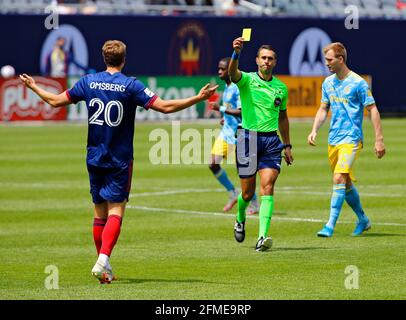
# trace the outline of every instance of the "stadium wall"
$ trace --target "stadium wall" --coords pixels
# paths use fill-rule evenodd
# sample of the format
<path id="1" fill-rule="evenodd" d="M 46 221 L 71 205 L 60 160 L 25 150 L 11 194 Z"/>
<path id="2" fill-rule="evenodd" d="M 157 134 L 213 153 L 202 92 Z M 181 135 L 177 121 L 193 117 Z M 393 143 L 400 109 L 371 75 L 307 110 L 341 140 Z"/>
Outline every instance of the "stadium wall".
<path id="1" fill-rule="evenodd" d="M 406 68 L 401 58 L 406 50 L 406 20 L 385 20 L 361 19 L 358 29 L 346 29 L 343 19 L 281 18 L 255 18 L 174 16 L 59 16 L 59 28 L 50 30 L 45 27 L 46 16 L 30 15 L 0 15 L 0 28 L 8 32 L 2 32 L 2 49 L 0 53 L 0 66 L 7 64 L 13 65 L 18 73 L 43 74 L 45 70 L 46 59 L 58 36 L 64 36 L 67 40 L 67 49 L 76 64 L 69 64 L 69 76 L 80 76 L 83 72 L 104 69 L 100 48 L 106 39 L 119 39 L 127 43 L 127 64 L 125 70 L 125 74 L 154 77 L 161 76 L 205 76 L 210 79 L 216 76 L 218 60 L 232 53 L 232 40 L 241 35 L 242 28 L 249 27 L 253 29 L 251 41 L 245 45 L 240 64 L 242 70 L 254 71 L 256 67 L 254 58 L 259 45 L 270 43 L 278 50 L 278 64 L 275 72 L 280 75 L 308 76 L 312 77 L 325 76 L 329 73 L 324 66 L 321 48 L 329 42 L 338 41 L 343 42 L 348 50 L 348 65 L 357 73 L 371 76 L 373 94 L 382 113 L 387 115 L 395 113 L 406 114 L 406 99 L 404 75 Z M 85 71 L 76 65 L 85 66 Z"/>

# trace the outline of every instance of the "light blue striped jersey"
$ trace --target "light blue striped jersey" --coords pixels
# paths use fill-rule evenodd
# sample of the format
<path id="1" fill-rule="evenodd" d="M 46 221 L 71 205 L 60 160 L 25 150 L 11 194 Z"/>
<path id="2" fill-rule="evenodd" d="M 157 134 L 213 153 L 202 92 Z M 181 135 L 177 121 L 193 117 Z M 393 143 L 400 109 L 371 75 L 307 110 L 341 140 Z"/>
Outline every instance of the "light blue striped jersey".
<path id="1" fill-rule="evenodd" d="M 321 101 L 327 104 L 332 111 L 328 142 L 330 145 L 334 145 L 348 143 L 357 143 L 363 140 L 363 134 L 362 125 L 363 121 L 364 107 L 375 103 L 374 99 L 367 83 L 364 79 L 354 72 L 351 71 L 344 80 L 339 80 L 335 73 L 325 79 L 322 85 L 322 97 Z"/>
<path id="2" fill-rule="evenodd" d="M 237 130 L 238 126 L 241 122 L 241 117 L 231 115 L 224 113 L 224 123 L 220 135 L 228 144 L 236 144 L 235 134 Z M 233 82 L 231 84 L 225 87 L 222 98 L 223 105 L 228 108 L 235 109 L 241 109 L 240 93 L 238 87 Z"/>

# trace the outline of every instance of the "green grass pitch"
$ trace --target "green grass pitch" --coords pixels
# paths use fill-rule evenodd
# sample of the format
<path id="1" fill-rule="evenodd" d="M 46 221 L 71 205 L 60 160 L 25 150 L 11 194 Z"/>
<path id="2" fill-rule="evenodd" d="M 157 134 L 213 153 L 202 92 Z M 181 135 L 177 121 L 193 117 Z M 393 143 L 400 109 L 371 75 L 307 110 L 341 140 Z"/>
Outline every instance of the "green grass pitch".
<path id="1" fill-rule="evenodd" d="M 258 229 L 258 217 L 248 217 L 245 242 L 239 244 L 234 240 L 233 230 L 236 208 L 229 215 L 220 212 L 228 197 L 205 164 L 197 165 L 151 165 L 148 152 L 155 143 L 148 140 L 151 130 L 160 127 L 170 130 L 170 121 L 158 124 L 136 123 L 133 187 L 120 238 L 111 258 L 112 267 L 120 280 L 108 285 L 99 285 L 89 273 L 97 257 L 92 238 L 92 208 L 85 162 L 86 126 L 62 123 L 42 126 L 28 126 L 0 125 L 0 299 L 175 299 L 201 300 L 206 299 L 406 299 L 406 219 L 405 215 L 406 183 L 406 156 L 405 119 L 383 119 L 383 126 L 387 155 L 379 161 L 373 153 L 374 134 L 370 120 L 364 121 L 365 145 L 355 166 L 355 172 L 364 209 L 372 221 L 372 229 L 359 238 L 351 237 L 356 217 L 345 203 L 333 239 L 316 238 L 316 233 L 328 219 L 331 188 L 331 175 L 327 160 L 327 123 L 320 131 L 317 148 L 308 147 L 306 140 L 311 126 L 311 121 L 291 121 L 291 137 L 295 162 L 290 168 L 284 164 L 276 186 L 275 209 L 270 230 L 274 243 L 271 252 L 258 253 L 254 250 Z M 59 276 L 58 289 L 47 289 L 46 266 L 55 265 Z M 194 128 L 198 129 L 217 128 L 216 124 L 182 123 L 181 129 Z M 228 163 L 225 167 L 232 181 L 238 185 L 236 169 Z"/>

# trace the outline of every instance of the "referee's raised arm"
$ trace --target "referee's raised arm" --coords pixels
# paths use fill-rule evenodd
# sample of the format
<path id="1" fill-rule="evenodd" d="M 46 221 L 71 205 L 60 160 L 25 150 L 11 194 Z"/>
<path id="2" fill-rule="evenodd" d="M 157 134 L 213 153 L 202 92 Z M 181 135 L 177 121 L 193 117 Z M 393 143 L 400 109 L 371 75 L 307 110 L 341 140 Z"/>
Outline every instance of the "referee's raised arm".
<path id="1" fill-rule="evenodd" d="M 236 83 L 237 82 L 241 79 L 242 75 L 241 71 L 238 68 L 238 62 L 241 51 L 243 47 L 243 42 L 244 42 L 242 37 L 238 37 L 240 38 L 236 38 L 233 42 L 233 46 L 234 52 L 233 52 L 229 66 L 229 74 L 232 81 L 232 82 Z"/>

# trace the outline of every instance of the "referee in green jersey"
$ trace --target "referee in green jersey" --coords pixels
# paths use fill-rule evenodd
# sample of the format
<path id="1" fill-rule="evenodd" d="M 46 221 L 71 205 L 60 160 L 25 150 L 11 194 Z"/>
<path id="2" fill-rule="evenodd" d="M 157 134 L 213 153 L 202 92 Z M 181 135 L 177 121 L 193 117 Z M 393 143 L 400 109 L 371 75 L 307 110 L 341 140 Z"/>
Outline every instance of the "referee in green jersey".
<path id="1" fill-rule="evenodd" d="M 282 158 L 281 153 L 284 149 L 284 159 L 289 166 L 293 161 L 289 132 L 289 122 L 286 110 L 288 95 L 287 86 L 273 75 L 273 70 L 276 65 L 277 57 L 275 49 L 269 45 L 262 45 L 257 52 L 256 62 L 259 71 L 248 73 L 240 71 L 238 67 L 240 54 L 243 47 L 244 38 L 239 37 L 232 42 L 234 51 L 229 66 L 229 72 L 231 79 L 239 87 L 242 110 L 242 129 L 238 130 L 236 151 L 237 157 L 237 165 L 242 191 L 238 198 L 238 211 L 234 228 L 235 239 L 239 242 L 243 242 L 245 237 L 245 227 L 246 215 L 245 210 L 255 191 L 256 181 L 256 173 L 259 172 L 261 201 L 259 213 L 259 233 L 255 251 L 268 251 L 272 245 L 272 238 L 268 235 L 274 204 L 274 186 L 280 172 Z M 283 144 L 277 133 L 278 128 L 282 138 Z"/>

